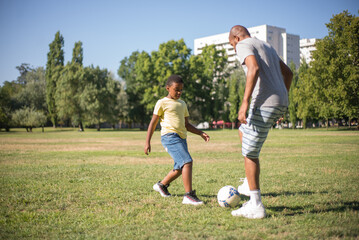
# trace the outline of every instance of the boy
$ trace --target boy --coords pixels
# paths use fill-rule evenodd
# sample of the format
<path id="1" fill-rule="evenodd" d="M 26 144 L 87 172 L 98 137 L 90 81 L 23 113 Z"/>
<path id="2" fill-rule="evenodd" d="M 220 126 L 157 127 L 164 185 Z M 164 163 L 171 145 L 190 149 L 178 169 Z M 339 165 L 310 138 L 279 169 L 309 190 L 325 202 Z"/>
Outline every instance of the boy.
<path id="1" fill-rule="evenodd" d="M 189 123 L 188 119 L 189 115 L 185 102 L 179 99 L 182 93 L 183 87 L 183 79 L 178 75 L 171 75 L 166 84 L 167 96 L 157 101 L 154 111 L 153 116 L 148 128 L 147 136 L 144 151 L 147 156 L 151 150 L 150 142 L 154 131 L 157 125 L 159 119 L 160 119 L 161 131 L 161 141 L 167 152 L 170 154 L 174 161 L 174 168 L 169 172 L 165 178 L 154 185 L 153 189 L 161 194 L 162 197 L 170 197 L 171 195 L 168 191 L 169 184 L 182 174 L 183 182 L 186 194 L 184 196 L 182 203 L 184 204 L 199 205 L 204 203 L 196 196 L 195 190 L 192 190 L 192 159 L 188 151 L 186 139 L 187 130 L 188 131 L 201 136 L 207 143 L 210 138 L 207 134 L 199 130 Z"/>

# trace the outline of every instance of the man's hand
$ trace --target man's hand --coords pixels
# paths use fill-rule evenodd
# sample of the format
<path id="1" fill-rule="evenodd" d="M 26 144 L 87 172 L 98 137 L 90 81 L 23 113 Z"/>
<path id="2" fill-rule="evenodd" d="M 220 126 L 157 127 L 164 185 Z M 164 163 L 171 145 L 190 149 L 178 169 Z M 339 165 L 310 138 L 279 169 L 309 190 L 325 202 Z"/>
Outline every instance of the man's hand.
<path id="1" fill-rule="evenodd" d="M 246 124 L 247 123 L 246 119 L 246 115 L 245 111 L 244 113 L 239 111 L 238 114 L 238 119 L 241 124 Z"/>
<path id="2" fill-rule="evenodd" d="M 245 124 L 247 123 L 246 118 L 246 114 L 248 107 L 248 102 L 243 101 L 243 102 L 238 113 L 238 119 L 241 124 Z"/>

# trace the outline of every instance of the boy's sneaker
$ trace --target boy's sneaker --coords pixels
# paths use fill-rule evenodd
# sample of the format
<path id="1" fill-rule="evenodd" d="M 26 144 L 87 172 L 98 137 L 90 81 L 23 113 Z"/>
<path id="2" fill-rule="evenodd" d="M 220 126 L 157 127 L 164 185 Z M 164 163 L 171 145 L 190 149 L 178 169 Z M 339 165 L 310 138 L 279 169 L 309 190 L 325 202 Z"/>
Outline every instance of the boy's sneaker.
<path id="1" fill-rule="evenodd" d="M 161 194 L 162 197 L 170 197 L 171 195 L 168 191 L 169 184 L 167 185 L 163 185 L 159 180 L 159 182 L 153 185 L 153 189 Z"/>
<path id="2" fill-rule="evenodd" d="M 238 192 L 243 195 L 248 196 L 250 196 L 250 191 L 248 183 L 247 178 L 241 178 L 240 181 L 243 181 L 243 184 L 238 186 Z"/>
<path id="3" fill-rule="evenodd" d="M 196 191 L 194 190 L 185 194 L 183 199 L 182 204 L 184 204 L 199 205 L 203 204 L 203 201 L 199 200 L 197 196 L 196 195 Z"/>
<path id="4" fill-rule="evenodd" d="M 262 203 L 261 203 L 258 205 L 257 205 L 253 202 L 249 201 L 245 203 L 244 203 L 241 208 L 238 209 L 231 212 L 232 215 L 235 216 L 240 216 L 251 219 L 260 219 L 266 217 L 266 214 L 265 209 Z"/>

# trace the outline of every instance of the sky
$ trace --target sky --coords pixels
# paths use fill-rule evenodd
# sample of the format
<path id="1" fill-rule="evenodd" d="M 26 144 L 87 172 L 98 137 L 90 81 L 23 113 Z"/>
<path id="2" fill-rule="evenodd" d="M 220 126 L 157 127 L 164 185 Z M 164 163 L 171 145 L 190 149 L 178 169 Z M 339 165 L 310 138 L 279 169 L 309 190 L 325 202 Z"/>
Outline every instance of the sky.
<path id="1" fill-rule="evenodd" d="M 345 10 L 354 15 L 358 16 L 359 0 L 252 0 L 248 1 L 234 0 L 114 0 L 0 0 L 0 86 L 5 81 L 16 80 L 19 75 L 16 66 L 27 63 L 34 67 L 45 67 L 50 44 L 59 30 L 64 39 L 65 62 L 71 61 L 74 44 L 78 41 L 83 42 L 84 66 L 92 65 L 106 68 L 117 76 L 117 72 L 121 60 L 131 55 L 134 50 L 150 52 L 158 50 L 159 45 L 170 40 L 178 40 L 183 38 L 187 46 L 193 50 L 194 39 L 217 34 L 228 32 L 232 26 L 238 24 L 248 27 L 252 27 L 265 24 L 286 29 L 287 33 L 299 35 L 300 39 L 305 38 L 322 38 L 329 34 L 325 25 L 335 15 Z"/>

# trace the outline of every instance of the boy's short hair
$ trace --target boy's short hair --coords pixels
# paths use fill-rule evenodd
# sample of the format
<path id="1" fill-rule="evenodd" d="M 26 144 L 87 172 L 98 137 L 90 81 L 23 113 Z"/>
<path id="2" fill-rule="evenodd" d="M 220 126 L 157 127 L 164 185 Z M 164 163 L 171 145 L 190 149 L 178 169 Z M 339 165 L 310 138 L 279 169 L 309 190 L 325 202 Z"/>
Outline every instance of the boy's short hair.
<path id="1" fill-rule="evenodd" d="M 182 84 L 184 83 L 181 76 L 179 75 L 171 75 L 168 79 L 166 83 L 166 86 L 170 86 L 174 83 L 182 83 Z"/>

